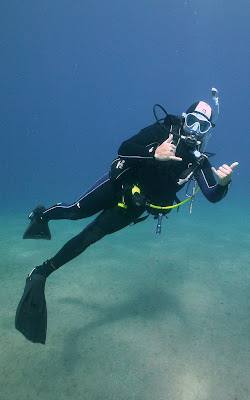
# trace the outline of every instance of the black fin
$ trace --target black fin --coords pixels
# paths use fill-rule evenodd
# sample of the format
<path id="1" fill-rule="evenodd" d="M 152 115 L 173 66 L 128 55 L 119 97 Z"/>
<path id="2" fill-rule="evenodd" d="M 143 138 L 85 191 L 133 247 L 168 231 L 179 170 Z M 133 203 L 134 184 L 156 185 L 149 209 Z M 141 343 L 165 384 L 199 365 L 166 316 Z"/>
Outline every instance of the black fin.
<path id="1" fill-rule="evenodd" d="M 37 222 L 35 218 L 36 217 L 33 217 L 30 223 L 23 236 L 23 239 L 43 239 L 50 240 L 51 238 L 51 233 L 48 225 L 48 221 L 41 221 Z"/>
<path id="2" fill-rule="evenodd" d="M 20 331 L 26 338 L 34 343 L 38 343 L 45 344 L 46 339 L 47 323 L 47 311 L 45 295 L 44 291 L 45 287 L 46 278 L 39 274 L 33 274 L 26 279 L 26 283 L 23 295 L 21 299 L 17 308 L 15 320 L 15 325 L 16 329 Z"/>

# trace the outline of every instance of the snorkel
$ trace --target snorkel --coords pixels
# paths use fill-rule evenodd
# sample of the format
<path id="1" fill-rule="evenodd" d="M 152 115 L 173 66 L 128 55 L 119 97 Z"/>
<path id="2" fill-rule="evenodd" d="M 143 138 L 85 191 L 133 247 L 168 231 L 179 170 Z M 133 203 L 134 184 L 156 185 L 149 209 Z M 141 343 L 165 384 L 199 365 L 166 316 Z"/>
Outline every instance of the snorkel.
<path id="1" fill-rule="evenodd" d="M 214 103 L 213 112 L 213 127 L 215 127 L 215 124 L 214 124 L 217 120 L 219 116 L 219 96 L 218 91 L 217 89 L 213 87 L 211 90 L 213 103 Z M 201 152 L 204 152 L 209 140 L 211 136 L 211 132 L 212 131 L 208 132 L 207 133 L 203 139 L 202 142 L 200 149 Z"/>
<path id="2" fill-rule="evenodd" d="M 213 101 L 215 105 L 214 111 L 214 115 L 215 114 L 213 118 L 214 119 L 214 123 L 218 118 L 219 114 L 219 98 L 218 91 L 217 89 L 213 87 L 211 90 Z"/>

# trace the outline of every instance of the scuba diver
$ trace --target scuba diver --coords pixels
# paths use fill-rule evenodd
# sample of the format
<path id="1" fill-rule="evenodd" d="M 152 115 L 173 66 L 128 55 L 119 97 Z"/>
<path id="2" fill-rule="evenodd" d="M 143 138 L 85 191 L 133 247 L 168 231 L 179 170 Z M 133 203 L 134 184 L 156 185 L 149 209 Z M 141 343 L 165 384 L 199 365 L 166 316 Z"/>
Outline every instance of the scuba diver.
<path id="1" fill-rule="evenodd" d="M 212 93 L 216 111 L 204 101 L 199 101 L 191 105 L 182 116 L 168 115 L 162 106 L 158 105 L 154 106 L 155 123 L 143 129 L 139 133 L 122 143 L 118 151 L 118 156 L 112 163 L 110 171 L 101 178 L 92 186 L 77 200 L 73 204 L 59 203 L 47 209 L 43 206 L 37 206 L 29 216 L 31 221 L 23 236 L 24 239 L 51 239 L 48 221 L 53 220 L 69 219 L 74 220 L 86 218 L 98 213 L 97 217 L 76 236 L 67 242 L 56 255 L 33 269 L 27 277 L 24 292 L 16 312 L 15 326 L 27 339 L 35 343 L 45 344 L 47 327 L 47 314 L 46 301 L 44 292 L 46 280 L 50 274 L 79 255 L 91 245 L 107 235 L 118 231 L 129 225 L 141 222 L 152 214 L 157 221 L 156 233 L 160 234 L 162 220 L 174 207 L 178 207 L 189 199 L 192 204 L 198 185 L 205 197 L 211 202 L 215 203 L 224 198 L 231 183 L 232 173 L 238 162 L 228 165 L 224 164 L 217 169 L 210 166 L 209 157 L 215 154 L 204 151 L 212 128 L 215 126 L 214 122 L 219 112 L 218 91 L 213 87 Z M 193 187 L 192 193 L 183 203 L 178 199 L 177 194 L 186 184 Z M 164 118 L 158 119 L 156 111 L 160 108 L 166 113 Z M 213 173 L 217 176 L 216 180 Z"/>

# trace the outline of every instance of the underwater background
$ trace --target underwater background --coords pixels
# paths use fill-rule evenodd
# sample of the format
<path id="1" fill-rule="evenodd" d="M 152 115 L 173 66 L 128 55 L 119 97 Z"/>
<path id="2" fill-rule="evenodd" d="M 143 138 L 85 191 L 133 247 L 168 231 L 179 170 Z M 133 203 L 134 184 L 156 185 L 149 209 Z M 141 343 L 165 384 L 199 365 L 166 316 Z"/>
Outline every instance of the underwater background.
<path id="1" fill-rule="evenodd" d="M 249 2 L 230 0 L 143 0 L 128 1 L 102 0 L 0 0 L 0 130 L 1 172 L 0 271 L 1 281 L 0 302 L 0 396 L 1 400 L 33 399 L 48 400 L 245 400 L 249 399 L 249 190 L 249 49 Z M 80 232 L 93 218 L 77 221 L 50 221 L 52 241 L 23 241 L 22 236 L 28 224 L 27 216 L 38 203 L 48 207 L 56 203 L 73 201 L 109 169 L 121 142 L 155 121 L 152 110 L 154 103 L 161 103 L 170 114 L 181 115 L 194 101 L 203 100 L 212 104 L 211 89 L 214 85 L 219 90 L 220 114 L 206 150 L 217 153 L 211 161 L 215 167 L 239 161 L 233 175 L 233 183 L 225 199 L 215 205 L 210 203 L 198 192 L 191 216 L 187 205 L 183 205 L 178 214 L 174 209 L 164 221 L 161 235 L 155 235 L 156 222 L 152 217 L 142 223 L 106 237 L 51 276 L 45 285 L 48 310 L 48 329 L 46 346 L 28 342 L 14 327 L 15 310 L 23 291 L 25 279 L 30 270 L 52 256 L 71 238 Z M 185 190 L 180 197 L 185 199 Z"/>

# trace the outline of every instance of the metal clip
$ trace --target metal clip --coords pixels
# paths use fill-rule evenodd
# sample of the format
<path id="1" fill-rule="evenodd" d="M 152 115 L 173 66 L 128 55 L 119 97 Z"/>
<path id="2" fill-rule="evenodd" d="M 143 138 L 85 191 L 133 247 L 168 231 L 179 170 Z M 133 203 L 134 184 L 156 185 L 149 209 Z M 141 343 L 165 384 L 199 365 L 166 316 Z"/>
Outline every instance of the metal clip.
<path id="1" fill-rule="evenodd" d="M 156 230 L 156 234 L 161 234 L 161 228 L 163 215 L 164 214 L 160 213 L 158 215 L 158 220 Z"/>

